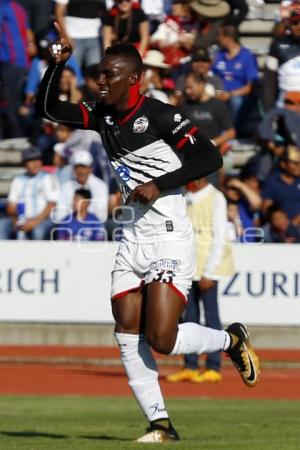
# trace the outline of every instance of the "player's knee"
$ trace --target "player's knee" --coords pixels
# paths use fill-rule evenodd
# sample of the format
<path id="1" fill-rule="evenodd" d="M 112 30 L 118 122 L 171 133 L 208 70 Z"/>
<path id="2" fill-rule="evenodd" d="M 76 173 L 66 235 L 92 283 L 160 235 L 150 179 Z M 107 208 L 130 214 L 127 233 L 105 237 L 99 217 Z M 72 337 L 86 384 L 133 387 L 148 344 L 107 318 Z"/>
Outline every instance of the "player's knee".
<path id="1" fill-rule="evenodd" d="M 174 342 L 173 341 L 166 333 L 162 332 L 163 333 L 157 332 L 148 332 L 147 335 L 147 340 L 150 346 L 157 352 L 163 354 L 169 354 L 172 350 L 174 346 Z"/>

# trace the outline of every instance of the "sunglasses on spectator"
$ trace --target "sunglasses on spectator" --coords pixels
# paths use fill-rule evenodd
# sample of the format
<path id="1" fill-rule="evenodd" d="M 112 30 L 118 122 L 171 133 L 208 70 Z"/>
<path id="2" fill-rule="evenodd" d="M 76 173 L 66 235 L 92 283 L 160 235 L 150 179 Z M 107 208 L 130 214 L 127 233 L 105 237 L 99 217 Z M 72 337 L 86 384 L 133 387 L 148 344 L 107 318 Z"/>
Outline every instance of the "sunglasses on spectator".
<path id="1" fill-rule="evenodd" d="M 126 3 L 131 3 L 131 0 L 117 0 L 116 2 L 117 4 Z"/>
<path id="2" fill-rule="evenodd" d="M 298 105 L 298 106 L 300 105 L 300 101 L 296 102 L 289 99 L 285 99 L 284 102 L 285 104 L 290 105 Z"/>

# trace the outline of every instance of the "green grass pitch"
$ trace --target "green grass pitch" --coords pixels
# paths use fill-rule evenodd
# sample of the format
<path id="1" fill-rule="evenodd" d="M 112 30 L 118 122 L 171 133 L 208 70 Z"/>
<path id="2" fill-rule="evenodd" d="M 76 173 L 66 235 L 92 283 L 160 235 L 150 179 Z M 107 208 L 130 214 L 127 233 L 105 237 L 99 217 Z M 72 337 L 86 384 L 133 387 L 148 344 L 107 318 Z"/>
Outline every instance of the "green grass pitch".
<path id="1" fill-rule="evenodd" d="M 144 448 L 148 449 L 157 448 L 158 444 L 137 444 L 132 441 L 144 433 L 146 422 L 133 399 L 124 398 L 60 396 L 47 397 L 3 396 L 0 399 L 1 410 L 0 421 L 0 450 L 74 450 L 115 449 L 122 450 Z M 181 442 L 162 444 L 163 449 L 221 450 L 300 450 L 300 401 L 276 401 L 188 399 L 171 399 L 166 402 L 173 421 L 181 436 Z"/>

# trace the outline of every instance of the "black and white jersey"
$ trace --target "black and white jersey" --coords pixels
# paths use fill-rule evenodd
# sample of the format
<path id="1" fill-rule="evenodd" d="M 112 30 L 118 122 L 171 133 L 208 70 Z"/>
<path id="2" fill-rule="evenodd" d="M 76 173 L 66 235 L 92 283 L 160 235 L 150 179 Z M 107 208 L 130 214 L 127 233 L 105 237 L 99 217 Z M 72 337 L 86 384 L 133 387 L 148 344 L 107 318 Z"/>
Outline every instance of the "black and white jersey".
<path id="1" fill-rule="evenodd" d="M 189 120 L 183 116 L 177 108 L 147 97 L 141 96 L 135 106 L 125 113 L 117 114 L 114 109 L 97 102 L 77 105 L 53 100 L 55 90 L 53 86 L 58 78 L 56 73 L 62 70 L 58 64 L 49 68 L 44 78 L 37 101 L 37 110 L 48 118 L 74 127 L 96 130 L 100 134 L 109 159 L 115 171 L 117 179 L 124 201 L 135 187 L 146 182 L 154 181 L 161 192 L 161 196 L 153 202 L 143 205 L 138 202 L 130 204 L 128 210 L 130 217 L 126 217 L 124 234 L 126 238 L 135 242 L 154 242 L 157 238 L 170 239 L 184 239 L 191 230 L 190 222 L 186 214 L 185 198 L 180 187 L 186 183 L 220 167 L 220 159 L 216 162 L 216 150 Z M 203 150 L 205 158 L 201 159 L 201 150 Z M 207 155 L 211 156 L 207 164 Z"/>

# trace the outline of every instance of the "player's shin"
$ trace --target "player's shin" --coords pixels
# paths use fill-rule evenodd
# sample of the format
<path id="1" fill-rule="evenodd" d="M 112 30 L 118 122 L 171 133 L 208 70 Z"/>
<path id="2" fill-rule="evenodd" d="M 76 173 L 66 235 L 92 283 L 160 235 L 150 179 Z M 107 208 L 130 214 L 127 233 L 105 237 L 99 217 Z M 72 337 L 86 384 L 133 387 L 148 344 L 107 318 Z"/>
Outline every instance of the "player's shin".
<path id="1" fill-rule="evenodd" d="M 205 353 L 209 353 L 222 350 L 226 350 L 230 344 L 230 335 L 225 331 L 221 330 L 217 330 L 202 326 L 198 324 L 189 322 L 178 325 L 178 332 L 174 348 L 170 354 L 173 355 L 196 353 L 200 354 Z"/>
<path id="2" fill-rule="evenodd" d="M 162 419 L 168 419 L 168 415 L 165 406 L 158 381 L 158 374 L 157 367 L 149 346 L 146 341 L 143 335 L 137 335 L 121 333 L 115 333 L 115 337 L 120 347 L 121 357 L 128 379 L 129 384 L 142 410 L 150 422 L 156 421 Z"/>

